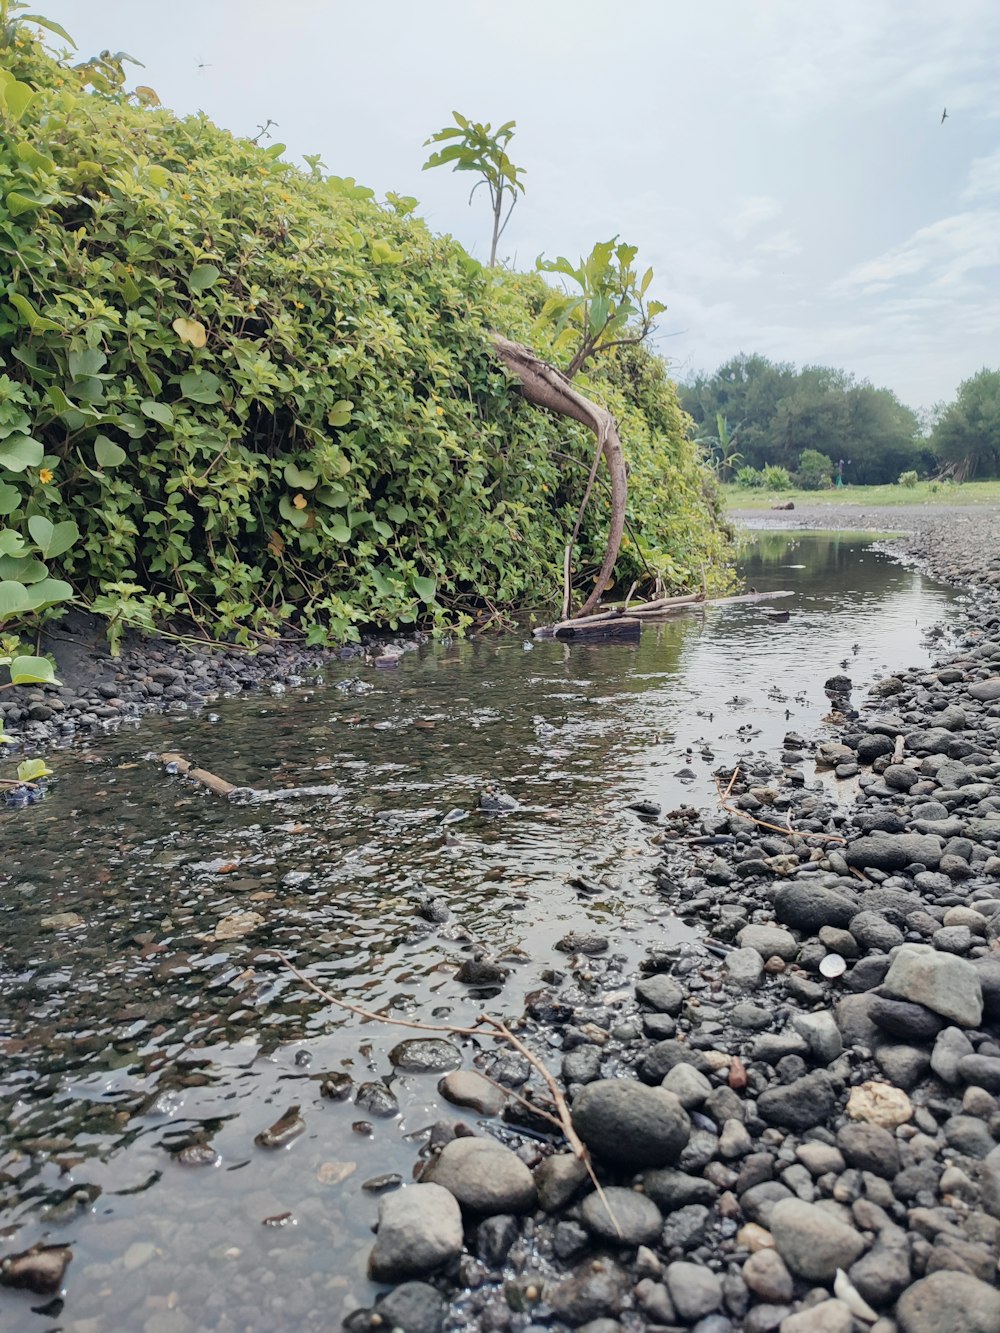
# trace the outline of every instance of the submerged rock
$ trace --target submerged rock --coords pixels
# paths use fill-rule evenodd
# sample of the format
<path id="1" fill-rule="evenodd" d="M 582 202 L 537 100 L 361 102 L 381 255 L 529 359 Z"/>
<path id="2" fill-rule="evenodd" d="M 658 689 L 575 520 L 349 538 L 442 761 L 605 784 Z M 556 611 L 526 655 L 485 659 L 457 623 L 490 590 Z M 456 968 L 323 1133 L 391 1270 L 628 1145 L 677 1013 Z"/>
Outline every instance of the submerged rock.
<path id="1" fill-rule="evenodd" d="M 396 1069 L 412 1073 L 439 1073 L 460 1067 L 462 1063 L 462 1052 L 451 1042 L 443 1038 L 406 1039 L 389 1051 L 389 1060 Z"/>
<path id="2" fill-rule="evenodd" d="M 29 1290 L 37 1294 L 50 1295 L 61 1290 L 64 1274 L 73 1257 L 70 1247 L 63 1245 L 36 1245 L 25 1251 L 0 1259 L 0 1285 Z"/>

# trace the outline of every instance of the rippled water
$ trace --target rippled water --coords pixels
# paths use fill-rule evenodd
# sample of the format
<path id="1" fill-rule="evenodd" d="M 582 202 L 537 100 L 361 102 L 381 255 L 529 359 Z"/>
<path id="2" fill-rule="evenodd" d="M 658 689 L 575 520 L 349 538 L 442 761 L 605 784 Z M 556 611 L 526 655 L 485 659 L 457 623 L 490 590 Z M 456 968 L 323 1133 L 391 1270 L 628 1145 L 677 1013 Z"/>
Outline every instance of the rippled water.
<path id="1" fill-rule="evenodd" d="M 860 687 L 882 671 L 931 659 L 930 628 L 950 611 L 952 593 L 883 557 L 859 534 L 767 534 L 748 548 L 744 572 L 758 590 L 793 589 L 785 601 L 692 610 L 644 630 L 641 644 L 586 646 L 508 638 L 424 647 L 390 673 L 346 661 L 318 684 L 277 695 L 219 701 L 211 714 L 158 718 L 54 757 L 60 781 L 41 805 L 0 813 L 0 1113 L 0 1195 L 3 1254 L 42 1240 L 73 1244 L 64 1305 L 0 1290 L 0 1327 L 99 1333 L 114 1327 L 169 1333 L 197 1330 L 329 1329 L 373 1293 L 363 1272 L 378 1200 L 361 1183 L 384 1170 L 410 1174 L 417 1133 L 441 1114 L 434 1075 L 393 1075 L 387 1052 L 402 1035 L 327 1007 L 266 954 L 279 947 L 334 993 L 360 1006 L 438 1021 L 466 1022 L 485 1004 L 453 975 L 478 946 L 513 970 L 500 996 L 484 1001 L 491 1012 L 520 1012 L 524 996 L 561 957 L 552 947 L 568 929 L 600 929 L 631 962 L 653 944 L 692 938 L 659 901 L 650 872 L 658 852 L 629 803 L 712 804 L 712 769 L 779 742 L 787 729 L 814 733 L 826 708 L 822 681 L 845 670 Z M 335 783 L 337 794 L 235 807 L 165 772 L 146 755 L 173 748 L 236 783 L 267 789 Z M 319 1096 L 320 1075 L 343 1068 L 357 1081 L 388 1080 L 403 1110 L 384 1121 Z M 292 1105 L 300 1105 L 307 1131 L 285 1150 L 259 1149 L 253 1139 Z M 495 781 L 521 803 L 509 816 L 476 813 L 478 794 Z M 447 900 L 451 920 L 432 926 L 415 912 L 427 892 Z M 182 1166 L 180 1148 L 211 1143 L 217 1166 Z M 253 913 L 246 936 L 222 939 L 235 914 Z M 603 887 L 584 897 L 569 882 L 582 873 Z M 80 924 L 51 929 L 55 913 L 76 913 Z M 765 612 L 782 608 L 790 620 L 774 624 Z"/>

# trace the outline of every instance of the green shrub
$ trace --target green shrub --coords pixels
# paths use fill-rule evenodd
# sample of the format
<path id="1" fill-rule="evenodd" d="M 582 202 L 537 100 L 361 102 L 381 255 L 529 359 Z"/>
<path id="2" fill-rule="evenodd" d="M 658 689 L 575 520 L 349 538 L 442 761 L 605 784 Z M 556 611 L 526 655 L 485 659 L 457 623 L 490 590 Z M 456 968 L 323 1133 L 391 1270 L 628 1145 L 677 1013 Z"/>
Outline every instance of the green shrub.
<path id="1" fill-rule="evenodd" d="M 807 449 L 802 453 L 796 478 L 797 484 L 803 489 L 816 490 L 828 487 L 832 484 L 833 462 L 828 456 L 814 449 Z"/>
<path id="2" fill-rule="evenodd" d="M 758 470 L 750 466 L 745 466 L 738 469 L 734 478 L 735 484 L 744 489 L 760 489 L 764 484 L 763 474 Z"/>
<path id="3" fill-rule="evenodd" d="M 0 138 L 0 244 L 7 281 L 0 307 L 0 524 L 0 587 L 0 630 L 78 593 L 119 627 L 184 616 L 246 643 L 290 624 L 314 643 L 357 636 L 357 625 L 461 624 L 484 598 L 503 608 L 556 595 L 563 549 L 586 479 L 594 442 L 585 430 L 527 406 L 490 350 L 490 329 L 526 339 L 548 290 L 537 276 L 489 273 L 449 237 L 435 236 L 413 213 L 417 201 L 389 194 L 382 204 L 354 180 L 302 173 L 280 159 L 282 145 L 263 148 L 233 137 L 201 115 L 185 118 L 82 87 L 83 76 L 48 59 L 35 42 L 0 54 L 0 111 L 5 132 Z M 661 362 L 639 347 L 609 355 L 580 387 L 604 401 L 619 420 L 630 467 L 630 521 L 639 538 L 626 546 L 618 577 L 640 575 L 646 560 L 676 587 L 726 584 L 730 546 L 714 493 Z M 597 491 L 581 532 L 578 569 L 599 558 L 607 527 L 608 501 Z"/>
<path id="4" fill-rule="evenodd" d="M 910 489 L 914 488 L 918 483 L 918 473 L 914 470 L 902 472 L 897 480 L 899 485 Z"/>
<path id="5" fill-rule="evenodd" d="M 765 489 L 776 491 L 790 489 L 792 482 L 791 474 L 784 467 L 768 464 L 761 470 L 762 484 Z"/>

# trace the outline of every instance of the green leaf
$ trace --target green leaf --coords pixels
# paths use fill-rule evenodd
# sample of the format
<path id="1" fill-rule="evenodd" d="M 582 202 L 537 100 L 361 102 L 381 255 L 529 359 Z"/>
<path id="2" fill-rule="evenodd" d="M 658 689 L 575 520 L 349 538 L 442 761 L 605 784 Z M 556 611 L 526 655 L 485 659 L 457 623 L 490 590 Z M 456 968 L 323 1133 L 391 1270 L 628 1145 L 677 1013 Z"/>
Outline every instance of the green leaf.
<path id="1" fill-rule="evenodd" d="M 160 189 L 166 188 L 169 184 L 171 179 L 171 174 L 167 169 L 160 165 L 149 166 L 148 175 L 150 182 L 155 188 Z"/>
<path id="2" fill-rule="evenodd" d="M 43 562 L 33 557 L 5 555 L 0 555 L 0 580 L 11 580 L 19 582 L 27 586 L 40 581 L 48 576 L 48 569 Z"/>
<path id="3" fill-rule="evenodd" d="M 9 669 L 12 682 L 17 685 L 26 684 L 45 683 L 60 684 L 55 675 L 55 669 L 50 659 L 34 656 L 20 656 L 13 659 Z"/>
<path id="4" fill-rule="evenodd" d="M 218 401 L 221 382 L 218 376 L 209 371 L 193 370 L 184 374 L 180 380 L 180 390 L 183 397 L 188 400 L 208 404 L 213 404 Z"/>
<path id="5" fill-rule="evenodd" d="M 20 121 L 35 95 L 31 87 L 27 84 L 14 79 L 6 84 L 0 91 L 0 96 L 2 96 L 7 110 L 15 122 Z"/>
<path id="6" fill-rule="evenodd" d="M 26 783 L 32 783 L 51 775 L 53 771 L 42 758 L 21 761 L 16 768 L 17 776 L 20 781 Z"/>
<path id="7" fill-rule="evenodd" d="M 27 525 L 29 532 L 45 558 L 52 558 L 64 553 L 73 546 L 80 536 L 79 529 L 75 521 L 68 520 L 54 524 L 44 516 L 34 515 L 29 517 Z"/>
<path id="8" fill-rule="evenodd" d="M 418 596 L 426 603 L 432 602 L 436 598 L 437 584 L 436 578 L 431 577 L 414 575 L 411 581 L 414 589 Z"/>
<path id="9" fill-rule="evenodd" d="M 36 335 L 50 331 L 58 331 L 60 327 L 56 322 L 39 314 L 29 299 L 18 293 L 8 293 L 8 301 L 21 316 L 22 320 L 29 328 L 32 334 Z"/>
<path id="10" fill-rule="evenodd" d="M 147 417 L 164 426 L 172 426 L 174 419 L 174 415 L 170 406 L 151 399 L 145 399 L 140 405 L 140 411 Z M 200 372 L 190 372 L 196 374 Z"/>
<path id="11" fill-rule="evenodd" d="M 8 516 L 17 508 L 20 502 L 20 494 L 16 487 L 0 481 L 0 517 Z"/>
<path id="12" fill-rule="evenodd" d="M 325 521 L 324 528 L 327 534 L 335 541 L 343 544 L 350 540 L 352 532 L 350 525 L 342 519 L 333 519 Z"/>
<path id="13" fill-rule="evenodd" d="M 197 265 L 190 273 L 188 281 L 189 288 L 196 293 L 200 293 L 214 285 L 221 276 L 221 272 L 214 264 Z"/>
<path id="14" fill-rule="evenodd" d="M 66 581 L 52 578 L 48 578 L 32 585 L 28 591 L 29 595 L 28 604 L 26 609 L 35 612 L 44 610 L 71 600 L 74 596 L 72 586 Z"/>
<path id="15" fill-rule="evenodd" d="M 94 450 L 95 458 L 99 468 L 104 469 L 118 467 L 127 460 L 127 454 L 122 448 L 103 435 L 98 435 L 94 442 Z"/>
<path id="16" fill-rule="evenodd" d="M 48 17 L 32 13 L 18 15 L 18 22 L 30 22 L 64 39 L 73 50 L 77 50 L 76 44 L 67 31 L 60 24 Z"/>
<path id="17" fill-rule="evenodd" d="M 55 170 L 55 164 L 52 159 L 38 151 L 30 142 L 22 141 L 15 147 L 15 156 L 23 163 L 29 167 L 47 174 Z"/>
<path id="18" fill-rule="evenodd" d="M 19 557 L 26 555 L 28 549 L 27 544 L 20 533 L 10 528 L 0 529 L 0 555 Z"/>
<path id="19" fill-rule="evenodd" d="M 304 529 L 308 521 L 306 511 L 295 507 L 290 497 L 282 496 L 279 502 L 279 513 L 296 529 Z"/>
<path id="20" fill-rule="evenodd" d="M 67 355 L 67 364 L 71 379 L 75 381 L 95 377 L 100 374 L 107 360 L 105 353 L 95 348 L 83 348 L 69 351 Z"/>
<path id="21" fill-rule="evenodd" d="M 39 192 L 9 191 L 5 197 L 5 201 L 8 211 L 14 216 L 18 216 L 26 212 L 34 211 L 43 208 L 55 201 L 55 195 Z"/>
<path id="22" fill-rule="evenodd" d="M 25 610 L 28 606 L 30 600 L 27 588 L 18 581 L 4 580 L 0 582 L 0 623 Z"/>
<path id="23" fill-rule="evenodd" d="M 44 456 L 44 446 L 39 442 L 26 435 L 12 435 L 0 441 L 0 465 L 10 471 L 21 472 L 30 467 L 40 467 Z"/>
<path id="24" fill-rule="evenodd" d="M 303 490 L 311 490 L 317 486 L 319 480 L 318 473 L 299 469 L 295 464 L 288 464 L 284 469 L 284 480 L 291 487 Z"/>
<path id="25" fill-rule="evenodd" d="M 337 400 L 327 413 L 327 423 L 333 427 L 343 427 L 350 421 L 354 406 L 353 400 Z"/>

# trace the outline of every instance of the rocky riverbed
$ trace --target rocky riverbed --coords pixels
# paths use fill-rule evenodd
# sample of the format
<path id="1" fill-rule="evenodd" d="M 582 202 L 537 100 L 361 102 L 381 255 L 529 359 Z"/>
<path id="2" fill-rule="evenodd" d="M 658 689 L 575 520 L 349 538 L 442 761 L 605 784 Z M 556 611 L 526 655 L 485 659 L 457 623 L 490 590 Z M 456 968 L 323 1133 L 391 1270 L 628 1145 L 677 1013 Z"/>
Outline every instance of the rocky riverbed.
<path id="1" fill-rule="evenodd" d="M 903 545 L 909 557 L 971 590 L 959 648 L 932 669 L 898 673 L 858 699 L 847 676 L 829 678 L 827 736 L 815 745 L 790 732 L 780 754 L 760 754 L 719 775 L 721 806 L 708 814 L 687 807 L 660 813 L 651 834 L 663 849 L 657 877 L 664 900 L 705 932 L 697 948 L 650 947 L 639 977 L 627 975 L 611 938 L 593 935 L 571 941 L 515 1024 L 518 1037 L 543 1058 L 564 1089 L 601 1190 L 543 1114 L 546 1090 L 516 1051 L 476 1057 L 480 1069 L 449 1072 L 441 1089 L 453 1102 L 482 1111 L 478 1134 L 443 1120 L 426 1139 L 412 1184 L 384 1196 L 369 1267 L 374 1278 L 395 1284 L 374 1309 L 349 1316 L 348 1329 L 458 1330 L 694 1330 L 698 1333 L 999 1333 L 997 1255 L 1000 1250 L 1000 840 L 1000 542 L 983 513 L 847 514 L 837 506 L 838 526 L 917 527 Z"/>

